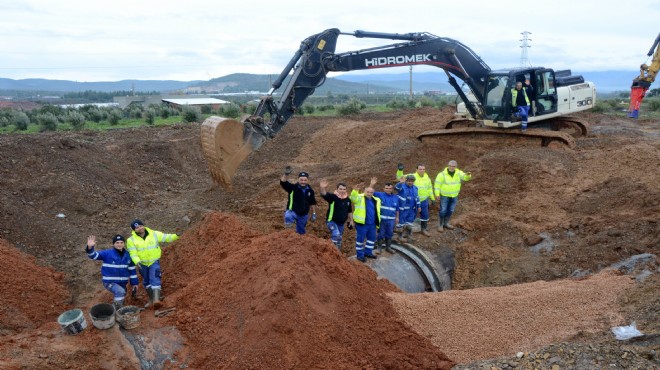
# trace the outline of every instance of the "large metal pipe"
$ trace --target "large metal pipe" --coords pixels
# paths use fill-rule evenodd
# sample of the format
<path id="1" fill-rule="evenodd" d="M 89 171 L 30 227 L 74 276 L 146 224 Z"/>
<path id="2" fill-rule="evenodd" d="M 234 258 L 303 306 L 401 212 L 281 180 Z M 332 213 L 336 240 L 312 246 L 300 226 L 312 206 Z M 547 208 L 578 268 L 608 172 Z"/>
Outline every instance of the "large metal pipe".
<path id="1" fill-rule="evenodd" d="M 436 292 L 451 289 L 451 281 L 455 263 L 453 251 L 448 248 L 443 248 L 438 252 L 424 251 L 412 244 L 393 244 L 392 247 L 396 253 L 392 254 L 384 252 L 377 259 L 368 261 L 367 265 L 375 271 L 379 276 L 387 279 L 402 290 L 409 293 Z"/>

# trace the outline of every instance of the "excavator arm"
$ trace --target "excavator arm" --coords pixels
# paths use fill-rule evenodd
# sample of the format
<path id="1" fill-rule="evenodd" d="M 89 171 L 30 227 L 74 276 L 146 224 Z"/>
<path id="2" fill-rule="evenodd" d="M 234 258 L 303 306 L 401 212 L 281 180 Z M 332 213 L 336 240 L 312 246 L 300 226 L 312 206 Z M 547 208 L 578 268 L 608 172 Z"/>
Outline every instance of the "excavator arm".
<path id="1" fill-rule="evenodd" d="M 328 73 L 418 65 L 429 65 L 443 69 L 472 116 L 479 117 L 483 115 L 480 103 L 483 99 L 490 69 L 482 59 L 468 47 L 453 39 L 439 37 L 428 33 L 415 33 L 397 34 L 360 31 L 344 33 L 337 29 L 329 29 L 304 39 L 299 48 L 274 83 L 266 96 L 262 97 L 253 115 L 245 117 L 240 122 L 212 116 L 202 124 L 202 145 L 210 164 L 212 176 L 216 182 L 225 187 L 229 187 L 234 173 L 251 152 L 260 148 L 266 140 L 274 137 L 316 89 L 324 83 Z M 340 53 L 334 53 L 339 35 L 349 35 L 358 38 L 367 38 L 397 40 L 402 42 L 366 49 Z M 461 79 L 468 87 L 478 102 L 468 98 L 455 79 Z M 279 96 L 273 95 L 290 76 Z"/>
<path id="2" fill-rule="evenodd" d="M 628 117 L 633 118 L 638 118 L 639 114 L 639 110 L 642 101 L 646 93 L 654 81 L 660 69 L 660 33 L 656 38 L 651 48 L 647 54 L 648 57 L 652 57 L 650 64 L 642 64 L 640 67 L 640 75 L 634 79 L 631 88 L 630 103 Z"/>

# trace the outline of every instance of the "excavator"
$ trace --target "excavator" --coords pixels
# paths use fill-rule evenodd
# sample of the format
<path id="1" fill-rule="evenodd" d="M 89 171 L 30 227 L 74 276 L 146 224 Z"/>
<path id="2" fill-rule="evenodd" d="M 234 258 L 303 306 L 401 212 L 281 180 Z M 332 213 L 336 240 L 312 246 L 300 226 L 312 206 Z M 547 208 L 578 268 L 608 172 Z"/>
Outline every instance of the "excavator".
<path id="1" fill-rule="evenodd" d="M 276 135 L 316 89 L 324 83 L 329 72 L 343 72 L 418 65 L 429 65 L 443 70 L 462 101 L 463 112 L 451 121 L 438 123 L 438 129 L 421 133 L 417 139 L 442 135 L 479 134 L 524 136 L 540 140 L 544 146 L 553 141 L 559 141 L 571 146 L 575 137 L 588 134 L 588 123 L 567 114 L 592 108 L 595 103 L 595 86 L 580 76 L 572 75 L 570 71 L 560 71 L 539 67 L 494 71 L 470 48 L 456 40 L 424 32 L 403 34 L 360 31 L 346 33 L 334 28 L 308 37 L 301 42 L 300 46 L 265 96 L 261 98 L 255 112 L 238 120 L 212 116 L 205 120 L 201 127 L 202 147 L 215 182 L 226 188 L 231 187 L 231 180 L 240 165 L 250 154 Z M 546 128 L 549 130 L 509 130 L 521 124 L 513 113 L 511 91 L 517 82 L 529 79 L 536 96 L 536 114 L 529 117 L 529 126 Z M 339 35 L 348 35 L 358 38 L 385 39 L 398 41 L 396 43 L 354 51 L 334 53 Z M 292 71 L 291 76 L 280 94 L 274 95 Z"/>
<path id="2" fill-rule="evenodd" d="M 640 75 L 633 79 L 631 89 L 629 110 L 628 111 L 628 117 L 637 119 L 639 116 L 639 110 L 642 101 L 647 92 L 654 81 L 660 69 L 660 33 L 656 38 L 651 48 L 647 54 L 648 58 L 652 56 L 651 65 L 643 64 L 640 67 Z"/>

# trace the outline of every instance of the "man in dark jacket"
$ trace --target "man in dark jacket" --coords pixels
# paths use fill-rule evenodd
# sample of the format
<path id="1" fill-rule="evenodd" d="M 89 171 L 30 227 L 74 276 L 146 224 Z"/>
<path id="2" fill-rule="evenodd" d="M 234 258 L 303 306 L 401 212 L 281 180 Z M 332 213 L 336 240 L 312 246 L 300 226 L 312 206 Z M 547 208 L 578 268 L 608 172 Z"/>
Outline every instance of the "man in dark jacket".
<path id="1" fill-rule="evenodd" d="M 132 289 L 132 294 L 136 296 L 139 282 L 137 277 L 136 268 L 129 254 L 125 249 L 125 238 L 121 235 L 115 235 L 113 238 L 113 248 L 103 250 L 98 252 L 94 250 L 95 244 L 95 236 L 88 236 L 86 251 L 90 259 L 99 260 L 103 261 L 101 271 L 103 286 L 114 295 L 114 304 L 116 309 L 122 308 L 127 291 L 127 284 L 130 282 Z"/>
<path id="2" fill-rule="evenodd" d="M 529 115 L 529 98 L 527 95 L 527 89 L 524 89 L 522 82 L 518 81 L 515 88 L 511 89 L 511 107 L 513 107 L 515 114 L 522 120 L 521 125 L 522 131 L 527 131 L 527 118 Z"/>
<path id="3" fill-rule="evenodd" d="M 341 247 L 344 229 L 344 226 L 348 220 L 349 225 L 353 226 L 352 210 L 351 201 L 348 196 L 346 183 L 340 183 L 338 184 L 334 193 L 328 193 L 326 189 L 328 185 L 328 181 L 324 179 L 320 181 L 320 194 L 329 204 L 329 206 L 326 217 L 326 224 L 331 234 L 331 241 L 341 252 Z"/>
<path id="4" fill-rule="evenodd" d="M 280 185 L 288 194 L 287 205 L 284 217 L 285 228 L 290 228 L 295 224 L 296 228 L 296 232 L 302 235 L 306 233 L 306 226 L 310 209 L 312 212 L 312 221 L 316 220 L 316 202 L 314 192 L 309 183 L 309 174 L 305 172 L 300 172 L 298 176 L 298 182 L 295 184 L 288 182 L 288 176 L 290 173 L 290 169 L 288 166 L 280 180 Z"/>

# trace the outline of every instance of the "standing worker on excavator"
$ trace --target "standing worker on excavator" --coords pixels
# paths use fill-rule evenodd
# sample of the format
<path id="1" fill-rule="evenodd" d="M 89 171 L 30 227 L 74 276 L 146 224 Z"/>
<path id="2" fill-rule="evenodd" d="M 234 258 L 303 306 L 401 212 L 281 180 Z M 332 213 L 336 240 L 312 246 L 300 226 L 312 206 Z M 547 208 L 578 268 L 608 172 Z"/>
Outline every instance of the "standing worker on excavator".
<path id="1" fill-rule="evenodd" d="M 440 206 L 438 231 L 443 231 L 443 228 L 454 229 L 449 221 L 455 209 L 462 182 L 471 181 L 471 172 L 466 173 L 457 168 L 457 163 L 454 159 L 448 162 L 448 166 L 436 176 L 434 188 L 436 199 L 440 201 Z"/>
<path id="2" fill-rule="evenodd" d="M 421 209 L 419 215 L 421 226 L 421 233 L 426 236 L 431 236 L 428 231 L 429 211 L 429 204 L 433 199 L 433 185 L 431 180 L 425 170 L 425 164 L 418 164 L 415 173 L 411 174 L 415 176 L 415 185 L 418 189 L 419 203 L 420 201 L 419 208 Z M 403 170 L 403 164 L 399 163 L 396 175 L 398 180 L 404 175 Z"/>
<path id="3" fill-rule="evenodd" d="M 516 84 L 515 88 L 511 89 L 512 101 L 512 107 L 517 110 L 514 113 L 522 119 L 521 125 L 521 129 L 523 132 L 527 130 L 528 118 L 530 106 L 530 101 L 526 91 L 528 90 L 523 87 L 523 83 L 519 81 Z"/>
<path id="4" fill-rule="evenodd" d="M 154 309 L 159 309 L 162 305 L 160 298 L 161 288 L 161 270 L 159 261 L 161 256 L 161 249 L 159 243 L 176 241 L 180 237 L 175 234 L 167 234 L 145 227 L 141 220 L 137 219 L 131 222 L 132 235 L 127 241 L 127 248 L 133 261 L 138 268 L 143 279 L 143 284 L 149 296 L 149 303 L 147 307 L 153 305 Z"/>

